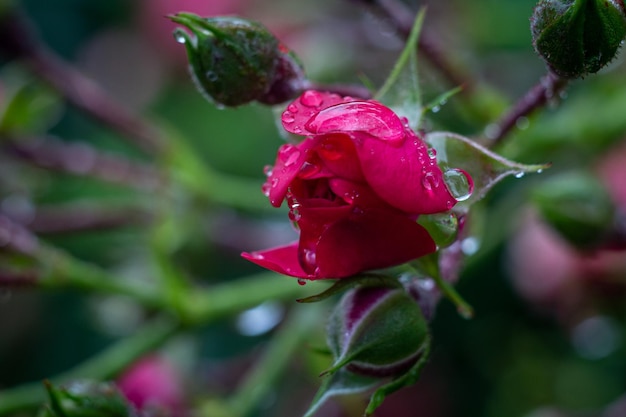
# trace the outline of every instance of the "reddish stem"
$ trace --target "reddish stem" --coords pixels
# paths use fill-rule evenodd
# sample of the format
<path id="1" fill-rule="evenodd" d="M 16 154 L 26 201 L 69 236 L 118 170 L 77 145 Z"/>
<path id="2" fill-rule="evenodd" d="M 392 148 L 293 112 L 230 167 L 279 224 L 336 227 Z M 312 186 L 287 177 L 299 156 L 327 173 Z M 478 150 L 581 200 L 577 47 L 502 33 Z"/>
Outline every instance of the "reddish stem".
<path id="1" fill-rule="evenodd" d="M 109 126 L 123 134 L 125 138 L 149 154 L 159 153 L 163 150 L 165 141 L 159 131 L 144 121 L 136 115 L 130 113 L 112 99 L 98 85 L 75 68 L 51 52 L 39 39 L 24 16 L 17 10 L 5 11 L 0 17 L 0 49 L 14 59 L 23 59 L 33 72 L 47 82 L 58 91 L 73 105 L 104 124 Z"/>
<path id="2" fill-rule="evenodd" d="M 490 147 L 494 147 L 501 143 L 507 134 L 515 127 L 517 122 L 520 118 L 528 115 L 537 109 L 543 106 L 550 100 L 558 96 L 561 91 L 567 86 L 567 80 L 563 79 L 551 72 L 550 72 L 540 80 L 541 81 L 529 90 L 513 107 L 500 121 L 496 123 L 495 127 L 488 138 Z"/>

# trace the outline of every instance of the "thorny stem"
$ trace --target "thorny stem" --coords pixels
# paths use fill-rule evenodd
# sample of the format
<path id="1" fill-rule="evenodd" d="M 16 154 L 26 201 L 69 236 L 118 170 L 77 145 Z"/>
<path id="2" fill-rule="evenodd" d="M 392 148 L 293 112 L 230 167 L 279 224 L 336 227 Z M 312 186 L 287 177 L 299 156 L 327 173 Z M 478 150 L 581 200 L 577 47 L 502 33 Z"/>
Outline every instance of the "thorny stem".
<path id="1" fill-rule="evenodd" d="M 165 141 L 160 132 L 137 116 L 123 109 L 121 105 L 112 100 L 99 86 L 76 69 L 48 50 L 34 33 L 25 17 L 14 7 L 11 11 L 5 11 L 0 17 L 0 49 L 14 58 L 23 59 L 33 72 L 46 81 L 76 107 L 98 120 L 124 134 L 125 138 L 132 142 L 141 149 L 150 154 L 158 154 L 164 150 Z"/>
<path id="2" fill-rule="evenodd" d="M 568 81 L 560 77 L 552 72 L 548 72 L 540 81 L 540 82 L 530 89 L 497 124 L 491 135 L 488 139 L 488 147 L 494 147 L 501 143 L 507 134 L 515 127 L 517 122 L 520 118 L 528 115 L 535 110 L 543 106 L 550 100 L 558 96 L 558 94 L 566 88 Z"/>
<path id="3" fill-rule="evenodd" d="M 418 49 L 423 55 L 439 72 L 447 81 L 451 85 L 455 87 L 460 86 L 464 87 L 464 92 L 468 92 L 472 87 L 469 76 L 461 71 L 449 61 L 447 57 L 442 53 L 442 48 L 438 45 L 436 40 L 423 30 L 418 39 Z M 370 7 L 375 13 L 390 21 L 400 35 L 405 39 L 409 37 L 412 27 L 414 14 L 403 4 L 396 0 L 358 0 Z"/>

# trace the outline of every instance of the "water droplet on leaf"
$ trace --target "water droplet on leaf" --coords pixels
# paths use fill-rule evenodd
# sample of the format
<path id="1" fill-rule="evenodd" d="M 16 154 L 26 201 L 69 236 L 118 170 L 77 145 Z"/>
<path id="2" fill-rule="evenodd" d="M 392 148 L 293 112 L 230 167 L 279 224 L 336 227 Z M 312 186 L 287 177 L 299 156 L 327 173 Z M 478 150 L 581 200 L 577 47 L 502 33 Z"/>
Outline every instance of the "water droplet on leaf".
<path id="1" fill-rule="evenodd" d="M 306 285 L 306 280 L 305 280 L 301 278 L 300 277 L 297 281 L 299 285 L 303 286 Z"/>
<path id="2" fill-rule="evenodd" d="M 460 169 L 451 169 L 444 172 L 444 180 L 452 196 L 458 201 L 464 201 L 470 198 L 473 191 L 473 181 L 469 175 L 464 171 Z"/>

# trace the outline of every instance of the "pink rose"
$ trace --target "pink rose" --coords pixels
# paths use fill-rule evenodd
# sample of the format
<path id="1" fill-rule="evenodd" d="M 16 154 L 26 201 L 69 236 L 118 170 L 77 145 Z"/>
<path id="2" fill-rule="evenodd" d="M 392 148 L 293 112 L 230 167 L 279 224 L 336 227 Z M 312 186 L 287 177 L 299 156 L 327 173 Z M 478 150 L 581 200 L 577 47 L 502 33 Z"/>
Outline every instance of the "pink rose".
<path id="1" fill-rule="evenodd" d="M 416 222 L 419 215 L 443 212 L 451 209 L 456 202 L 447 187 L 435 157 L 423 140 L 409 128 L 406 120 L 397 116 L 392 110 L 373 100 L 364 101 L 316 91 L 307 91 L 288 106 L 282 117 L 282 124 L 288 132 L 306 137 L 301 143 L 281 145 L 274 167 L 270 170 L 263 188 L 272 205 L 279 207 L 286 198 L 290 211 L 290 217 L 301 231 L 299 241 L 289 245 L 241 255 L 245 258 L 272 271 L 304 279 L 342 278 L 367 270 L 394 266 L 434 252 L 437 246 L 426 230 Z"/>

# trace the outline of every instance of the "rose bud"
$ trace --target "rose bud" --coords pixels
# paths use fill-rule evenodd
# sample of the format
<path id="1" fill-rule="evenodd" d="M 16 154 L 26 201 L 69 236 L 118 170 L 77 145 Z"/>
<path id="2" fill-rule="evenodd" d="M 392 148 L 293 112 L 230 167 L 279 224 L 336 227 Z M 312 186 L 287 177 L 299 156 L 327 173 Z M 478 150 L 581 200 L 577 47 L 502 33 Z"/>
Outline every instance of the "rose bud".
<path id="1" fill-rule="evenodd" d="M 200 91 L 210 100 L 219 105 L 236 106 L 248 103 L 255 100 L 267 104 L 276 104 L 292 98 L 299 93 L 304 77 L 302 68 L 296 57 L 288 50 L 260 23 L 233 17 L 204 18 L 190 13 L 180 13 L 170 17 L 173 21 L 183 25 L 191 31 L 193 36 L 179 28 L 174 33 L 177 40 L 185 45 L 189 59 L 191 75 Z"/>
<path id="2" fill-rule="evenodd" d="M 575 78 L 597 72 L 614 59 L 623 39 L 626 34 L 626 19 L 623 0 L 542 0 L 537 5 L 531 18 L 531 29 L 534 47 L 537 52 L 546 62 L 552 71 L 563 78 Z"/>
<path id="3" fill-rule="evenodd" d="M 594 249 L 603 245 L 610 234 L 614 224 L 616 212 L 614 204 L 604 186 L 594 177 L 588 174 L 574 172 L 560 175 L 552 178 L 538 186 L 533 193 L 533 200 L 543 219 L 565 239 L 573 246 L 580 249 Z"/>
<path id="4" fill-rule="evenodd" d="M 114 383 L 91 381 L 86 380 L 73 382 L 64 386 L 55 386 L 46 381 L 46 388 L 51 402 L 40 412 L 39 417 L 128 417 L 136 415 L 135 411 Z"/>
<path id="5" fill-rule="evenodd" d="M 419 358 L 428 336 L 426 322 L 417 303 L 402 288 L 368 287 L 359 287 L 346 293 L 331 315 L 328 330 L 328 343 L 335 359 L 334 364 L 328 372 L 334 372 L 343 367 L 354 373 L 369 376 L 384 377 L 396 375 L 408 370 Z"/>

